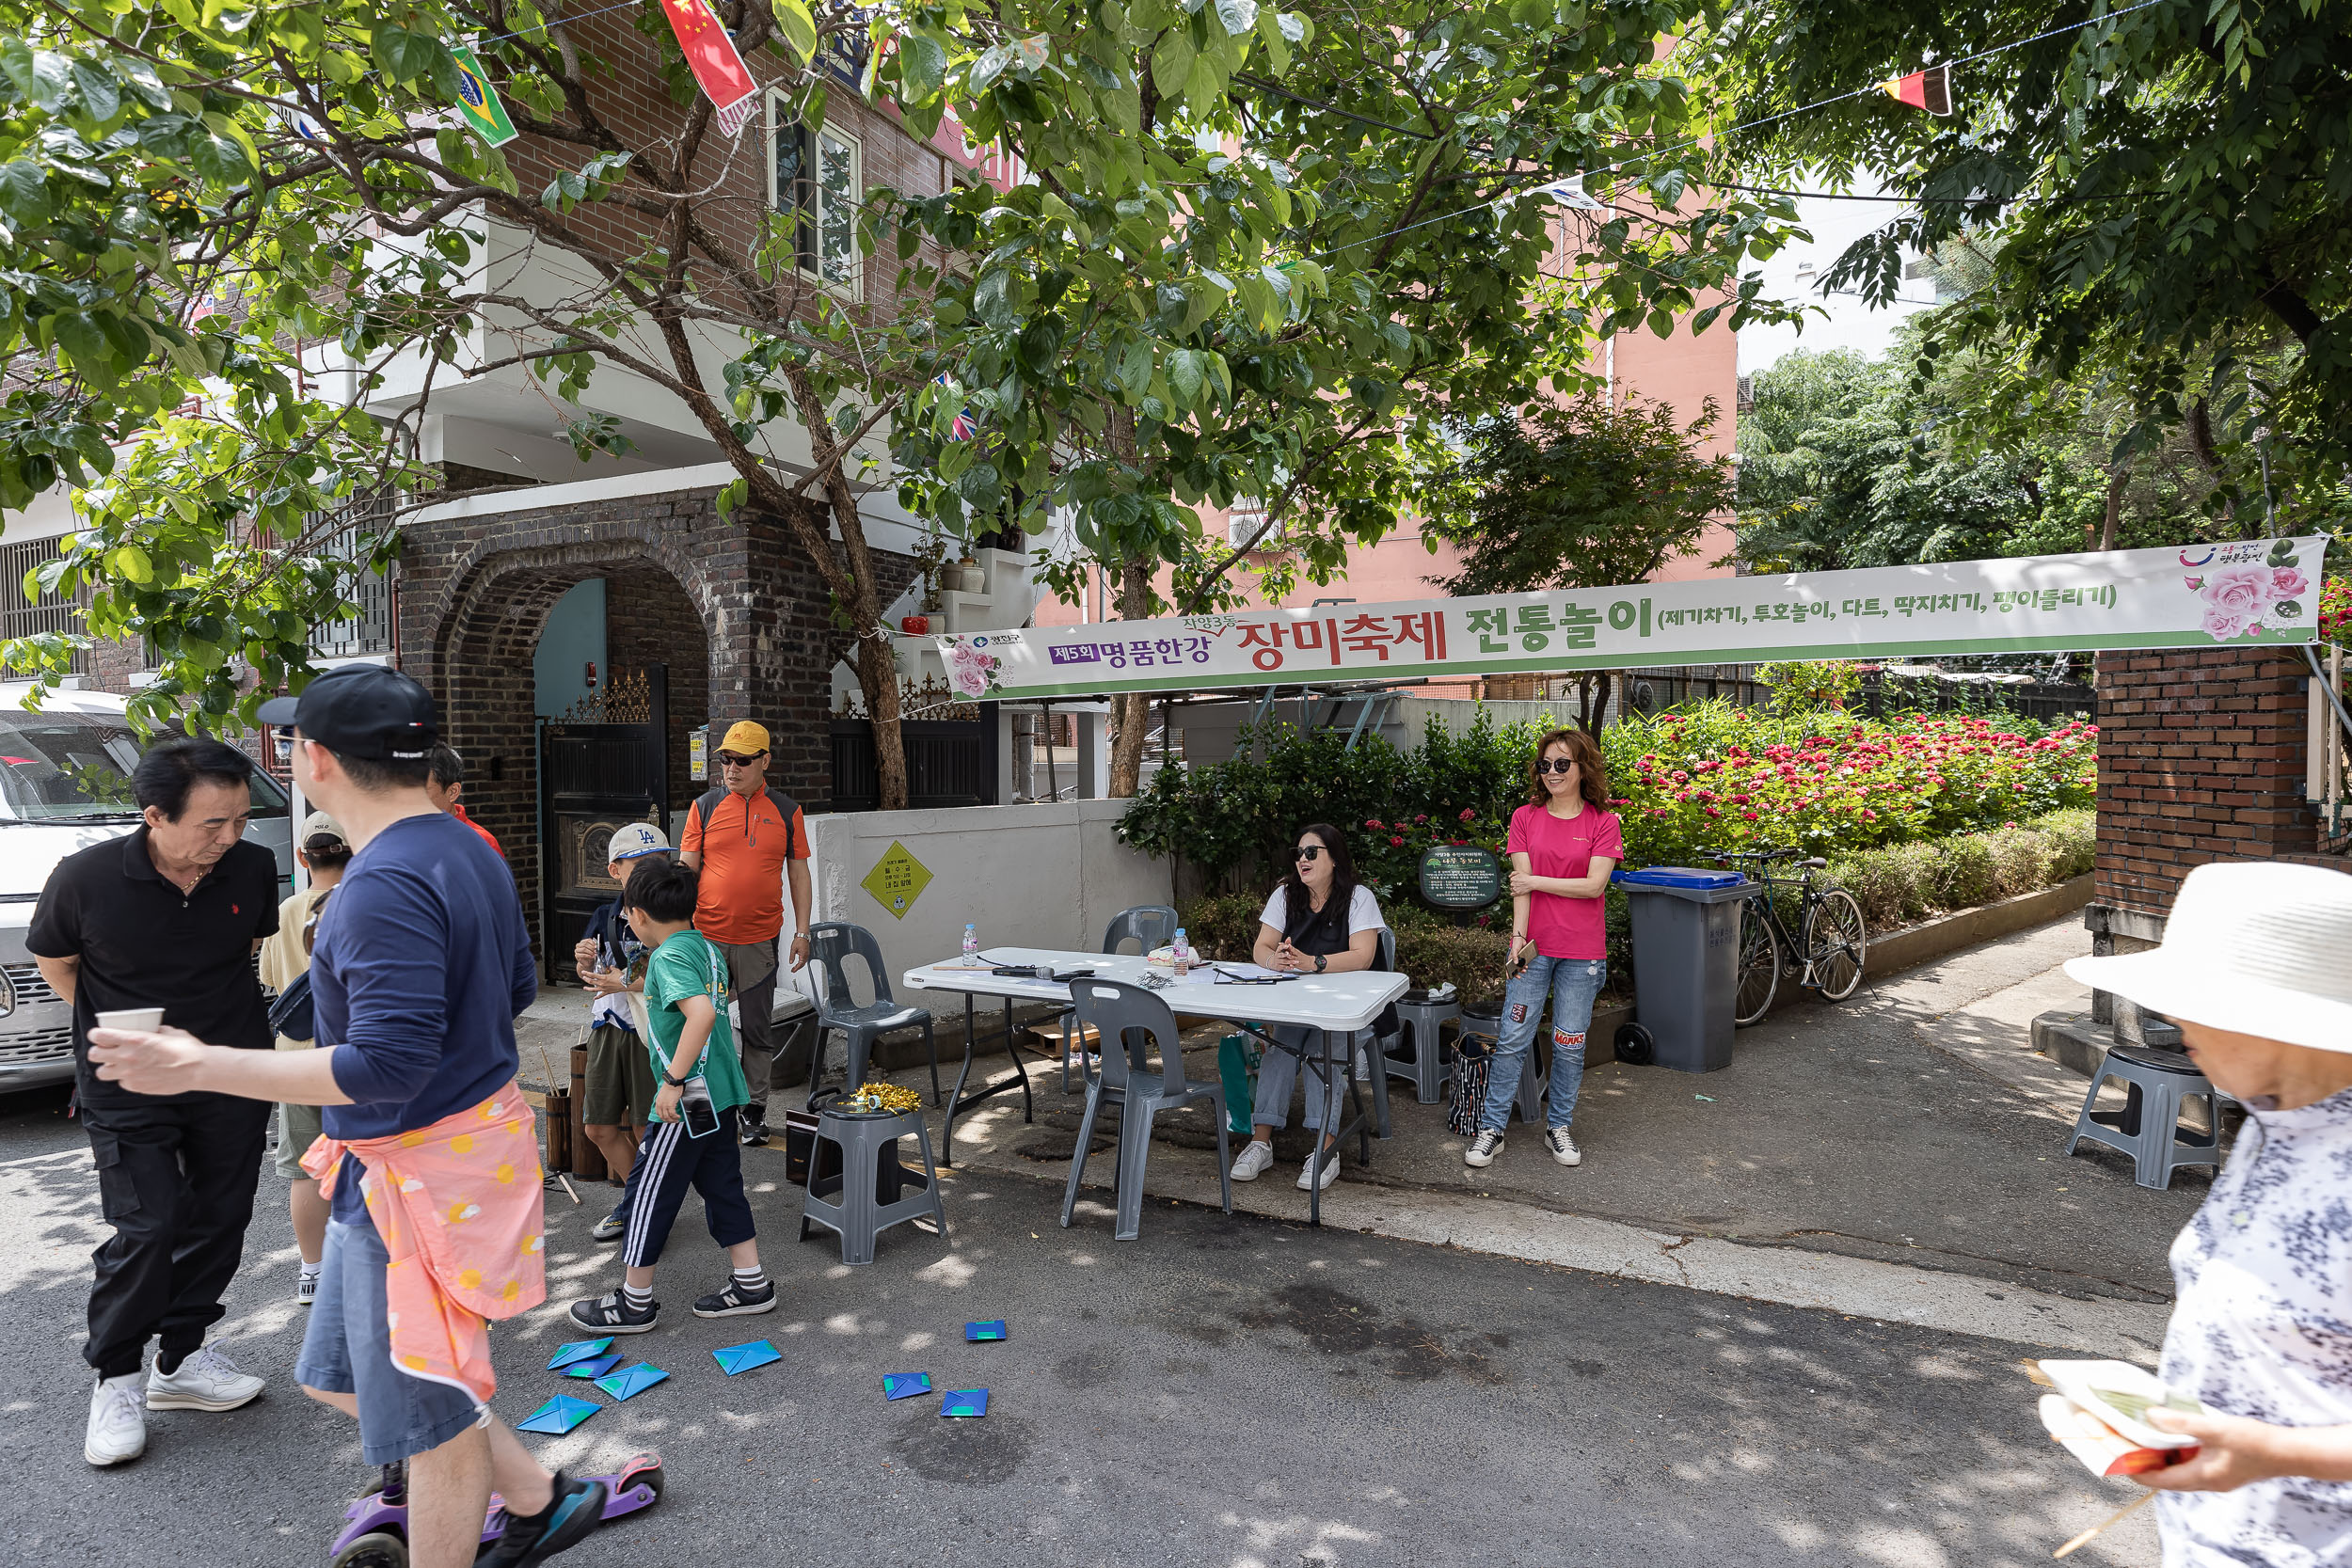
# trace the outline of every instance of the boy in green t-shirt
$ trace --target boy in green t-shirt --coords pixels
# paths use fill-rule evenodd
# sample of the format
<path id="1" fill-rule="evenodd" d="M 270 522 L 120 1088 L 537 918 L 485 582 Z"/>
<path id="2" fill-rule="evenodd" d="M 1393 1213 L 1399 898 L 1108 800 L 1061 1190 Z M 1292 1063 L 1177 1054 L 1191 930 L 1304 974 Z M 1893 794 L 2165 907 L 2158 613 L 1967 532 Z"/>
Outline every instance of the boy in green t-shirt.
<path id="1" fill-rule="evenodd" d="M 759 1263 L 753 1215 L 745 1196 L 734 1122 L 749 1096 L 727 1019 L 727 969 L 724 956 L 691 927 L 697 896 L 697 872 L 678 862 L 647 859 L 632 872 L 623 895 L 624 912 L 639 940 L 649 949 L 644 991 L 651 1035 L 647 1046 L 659 1085 L 651 1121 L 622 1201 L 628 1216 L 623 1248 L 626 1281 L 614 1293 L 574 1303 L 569 1315 L 581 1326 L 605 1334 L 640 1334 L 657 1326 L 659 1306 L 652 1294 L 654 1271 L 689 1184 L 702 1194 L 710 1234 L 728 1252 L 732 1274 L 724 1289 L 695 1301 L 695 1316 L 712 1318 L 767 1313 L 777 1306 L 777 1292 Z M 707 1093 L 717 1124 L 695 1134 L 687 1100 Z"/>

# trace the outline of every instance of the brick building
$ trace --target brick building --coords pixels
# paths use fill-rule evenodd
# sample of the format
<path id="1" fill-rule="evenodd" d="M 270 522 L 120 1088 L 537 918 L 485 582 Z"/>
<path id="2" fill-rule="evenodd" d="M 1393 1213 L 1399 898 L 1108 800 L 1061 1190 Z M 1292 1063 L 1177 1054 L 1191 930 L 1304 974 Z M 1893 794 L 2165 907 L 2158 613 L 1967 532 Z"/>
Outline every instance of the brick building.
<path id="1" fill-rule="evenodd" d="M 2326 838 L 2321 818 L 2307 796 L 2315 700 L 2309 666 L 2301 658 L 2262 649 L 2216 649 L 2111 653 L 2099 656 L 2099 841 L 2094 896 L 2085 914 L 2098 953 L 2137 951 L 2159 942 L 2179 881 L 2197 864 L 2236 859 L 2285 859 L 2352 872 L 2352 840 Z M 2099 993 L 2095 1017 L 2128 1038 L 2137 1038 L 2137 1021 L 2129 1008 Z"/>

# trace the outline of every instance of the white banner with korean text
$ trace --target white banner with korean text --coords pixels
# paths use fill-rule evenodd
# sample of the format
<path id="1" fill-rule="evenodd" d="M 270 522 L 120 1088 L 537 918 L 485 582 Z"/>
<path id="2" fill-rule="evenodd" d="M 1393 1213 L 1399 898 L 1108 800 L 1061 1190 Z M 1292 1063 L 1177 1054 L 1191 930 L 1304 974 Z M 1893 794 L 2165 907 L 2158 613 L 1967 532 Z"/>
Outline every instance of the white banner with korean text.
<path id="1" fill-rule="evenodd" d="M 2168 548 L 1990 560 L 1788 576 L 1721 578 L 1597 589 L 1370 604 L 1353 603 L 952 635 L 936 639 L 959 700 L 981 700 L 1687 664 L 2307 642 L 2314 640 L 2324 539 L 2315 536 Z"/>

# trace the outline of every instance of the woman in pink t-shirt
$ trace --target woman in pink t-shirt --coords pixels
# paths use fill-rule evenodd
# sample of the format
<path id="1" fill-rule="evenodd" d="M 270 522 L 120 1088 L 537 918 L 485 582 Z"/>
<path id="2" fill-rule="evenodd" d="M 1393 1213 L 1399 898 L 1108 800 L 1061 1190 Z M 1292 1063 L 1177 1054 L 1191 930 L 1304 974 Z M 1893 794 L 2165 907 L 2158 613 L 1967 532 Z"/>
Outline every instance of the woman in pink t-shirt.
<path id="1" fill-rule="evenodd" d="M 1531 767 L 1530 802 L 1513 813 L 1506 846 L 1512 863 L 1513 929 L 1502 1033 L 1492 1065 L 1481 1125 L 1464 1154 L 1468 1166 L 1486 1167 L 1500 1150 L 1525 1060 L 1549 996 L 1553 1029 L 1546 1146 L 1558 1164 L 1577 1166 L 1582 1156 L 1570 1132 L 1594 1001 L 1606 977 L 1604 900 L 1612 872 L 1623 856 L 1620 822 L 1609 810 L 1604 759 L 1597 742 L 1580 729 L 1557 729 L 1542 736 Z"/>

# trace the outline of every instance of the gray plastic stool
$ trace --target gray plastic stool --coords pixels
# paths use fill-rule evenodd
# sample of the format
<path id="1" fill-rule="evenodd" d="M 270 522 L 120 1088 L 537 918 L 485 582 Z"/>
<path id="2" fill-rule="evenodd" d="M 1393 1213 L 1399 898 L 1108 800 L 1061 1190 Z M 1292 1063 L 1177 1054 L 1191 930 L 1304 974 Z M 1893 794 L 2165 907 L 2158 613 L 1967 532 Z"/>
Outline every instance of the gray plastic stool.
<path id="1" fill-rule="evenodd" d="M 857 1266 L 873 1262 L 879 1231 L 900 1223 L 930 1214 L 944 1240 L 947 1227 L 925 1123 L 919 1111 L 896 1115 L 842 1113 L 828 1107 L 819 1112 L 816 1141 L 835 1143 L 842 1153 L 840 1175 L 819 1178 L 817 1148 L 812 1146 L 800 1237 L 805 1241 L 812 1224 L 826 1226 L 840 1234 L 842 1262 Z M 923 1187 L 912 1196 L 896 1196 L 914 1175 L 897 1162 L 897 1142 L 903 1136 L 916 1137 L 923 1160 Z M 886 1150 L 890 1164 L 882 1164 Z"/>
<path id="2" fill-rule="evenodd" d="M 2093 1076 L 2065 1151 L 2070 1157 L 2084 1138 L 2111 1147 L 2134 1156 L 2136 1185 L 2157 1190 L 2168 1189 L 2173 1170 L 2185 1165 L 2219 1166 L 2220 1103 L 2225 1099 L 2183 1053 L 2153 1049 L 2116 1045 L 2110 1048 Z M 2183 1101 L 2200 1095 L 2205 1099 L 2209 1132 L 2200 1135 L 2179 1127 Z M 2126 1106 L 2117 1113 L 2094 1110 L 2102 1086 L 2109 1078 L 2122 1082 L 2126 1090 Z"/>
<path id="3" fill-rule="evenodd" d="M 1440 1030 L 1446 1022 L 1459 1022 L 1462 1011 L 1451 984 L 1426 1000 L 1399 999 L 1396 1006 L 1403 1028 L 1400 1043 L 1409 1044 L 1412 1054 L 1405 1056 L 1384 1054 L 1382 1066 L 1386 1075 L 1408 1077 L 1414 1081 L 1417 1102 L 1427 1104 L 1438 1101 L 1447 1073 Z"/>

